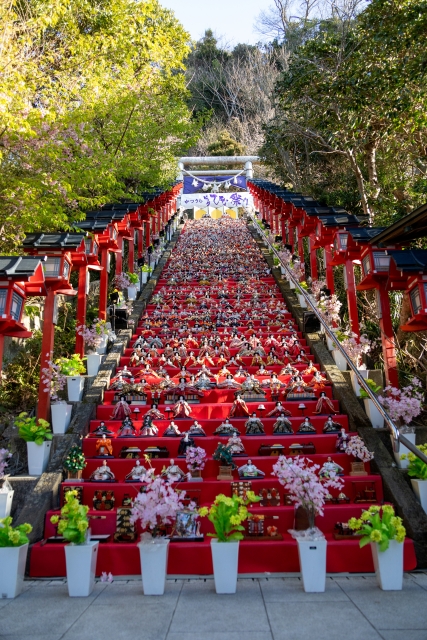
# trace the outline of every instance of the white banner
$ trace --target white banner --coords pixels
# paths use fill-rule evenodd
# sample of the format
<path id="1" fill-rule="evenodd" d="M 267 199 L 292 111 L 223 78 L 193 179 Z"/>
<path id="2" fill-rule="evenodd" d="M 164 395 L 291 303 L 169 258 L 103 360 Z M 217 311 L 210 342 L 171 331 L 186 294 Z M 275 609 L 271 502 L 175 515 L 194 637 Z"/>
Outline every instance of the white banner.
<path id="1" fill-rule="evenodd" d="M 253 206 L 253 197 L 247 192 L 234 192 L 230 193 L 213 193 L 205 194 L 201 193 L 189 194 L 182 194 L 181 199 L 180 206 L 184 208 L 190 208 L 194 207 L 199 208 L 208 207 L 220 207 L 224 206 L 229 207 L 249 207 Z"/>

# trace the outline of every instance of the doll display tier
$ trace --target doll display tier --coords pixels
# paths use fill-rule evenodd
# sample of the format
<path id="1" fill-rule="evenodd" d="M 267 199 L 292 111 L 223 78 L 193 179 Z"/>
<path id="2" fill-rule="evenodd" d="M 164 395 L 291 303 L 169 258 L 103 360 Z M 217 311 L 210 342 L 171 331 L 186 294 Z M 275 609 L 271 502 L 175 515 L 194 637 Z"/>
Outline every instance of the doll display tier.
<path id="1" fill-rule="evenodd" d="M 268 385 L 254 400 L 250 393 L 240 392 L 250 414 L 255 412 L 265 432 L 246 435 L 246 417 L 230 417 L 231 425 L 238 430 L 244 452 L 233 458 L 235 467 L 229 480 L 219 479 L 219 462 L 212 458 L 219 442 L 226 445 L 230 436 L 214 433 L 227 418 L 235 400 L 235 390 L 216 387 L 226 379 L 218 373 L 225 362 L 218 362 L 222 342 L 228 348 L 225 365 L 234 377 L 240 366 L 261 384 L 270 378 L 258 373 L 261 364 L 253 364 L 253 354 L 237 358 L 239 349 L 228 345 L 234 333 L 245 343 L 255 336 L 265 353 L 269 354 L 272 344 L 285 342 L 276 349 L 278 361 L 286 343 L 291 344 L 295 337 L 304 353 L 305 362 L 294 362 L 296 355 L 291 355 L 291 364 L 302 377 L 302 387 L 312 386 L 313 372 L 321 370 L 285 304 L 273 276 L 251 279 L 250 287 L 232 278 L 225 278 L 211 286 L 203 282 L 214 280 L 206 275 L 197 280 L 174 282 L 174 256 L 181 251 L 181 238 L 188 232 L 186 227 L 155 289 L 151 300 L 117 368 L 116 379 L 123 371 L 125 384 L 130 376 L 146 382 L 144 405 L 134 396 L 127 409 L 134 428 L 134 436 L 120 437 L 121 420 L 113 419 L 121 389 L 107 389 L 82 444 L 86 465 L 81 482 L 64 481 L 59 492 L 62 506 L 66 490 L 77 486 L 81 501 L 89 507 L 90 525 L 93 536 L 103 536 L 99 549 L 96 573 L 111 572 L 114 576 L 137 575 L 141 572 L 137 543 L 141 532 L 138 522 L 129 536 L 120 518 L 129 519 L 129 506 L 143 486 L 131 472 L 137 466 L 151 467 L 159 474 L 173 462 L 186 475 L 172 485 L 185 496 L 184 504 L 191 500 L 199 506 L 209 506 L 218 494 L 232 495 L 232 483 L 250 482 L 252 490 L 263 499 L 249 509 L 252 514 L 264 517 L 264 530 L 280 536 L 245 538 L 240 544 L 238 572 L 243 575 L 299 572 L 298 548 L 288 530 L 301 526 L 300 515 L 272 471 L 280 453 L 286 456 L 301 453 L 320 468 L 331 459 L 339 468 L 344 485 L 341 490 L 331 489 L 323 516 L 316 517 L 316 524 L 327 537 L 327 572 L 374 572 L 370 545 L 360 549 L 358 539 L 336 539 L 334 532 L 337 523 L 346 523 L 350 517 L 359 517 L 363 509 L 384 501 L 382 479 L 371 462 L 364 463 L 365 475 L 354 475 L 355 458 L 336 448 L 341 427 L 350 436 L 347 416 L 334 398 L 332 384 L 318 385 L 309 393 L 283 394 L 292 379 L 290 374 L 279 375 L 287 362 L 267 364 L 267 355 L 260 355 L 266 369 L 277 374 L 282 385 L 278 394 L 292 433 L 274 433 L 277 416 L 267 417 L 277 404 Z M 161 365 L 176 385 L 186 357 L 175 367 L 162 364 L 162 356 L 167 343 L 174 347 L 190 338 L 186 350 L 198 358 L 203 340 L 208 339 L 210 348 L 219 348 L 205 364 L 213 387 L 189 403 L 189 418 L 173 418 L 173 405 L 165 392 L 158 389 L 159 378 L 130 363 L 136 341 L 142 343 L 141 351 L 147 353 L 150 340 L 161 339 L 162 347 L 154 345 L 146 361 L 155 372 Z M 204 576 L 213 574 L 209 533 L 213 533 L 212 523 L 203 517 L 200 529 L 205 538 L 200 542 L 171 542 L 167 570 L 168 576 Z M 61 577 L 65 575 L 64 542 L 57 539 L 55 526 L 49 520 L 57 511 L 46 513 L 44 539 L 31 547 L 30 577 Z M 185 459 L 179 451 L 182 434 L 189 431 L 196 420 L 206 435 L 190 434 L 196 446 L 204 448 L 207 457 L 201 481 L 190 481 Z M 164 417 L 153 418 L 157 436 L 140 436 L 145 417 L 153 402 Z M 411 571 L 416 565 L 413 543 L 407 538 L 404 547 L 404 568 Z M 103 458 L 98 455 L 101 422 L 107 433 L 109 456 Z M 258 471 L 258 477 L 239 475 L 238 469 L 250 460 Z M 109 482 L 91 480 L 105 461 L 111 478 Z M 173 419 L 180 433 L 175 437 L 163 436 Z M 240 316 L 227 326 L 220 326 L 226 315 L 237 312 Z M 326 421 L 332 413 L 336 431 L 324 431 Z M 201 363 L 187 366 L 189 377 L 201 370 Z M 316 414 L 321 391 L 327 397 Z M 149 463 L 144 456 L 147 450 L 152 457 Z M 309 426 L 299 430 L 307 417 Z M 234 378 L 241 384 L 244 376 Z M 311 373 L 302 374 L 311 365 Z"/>

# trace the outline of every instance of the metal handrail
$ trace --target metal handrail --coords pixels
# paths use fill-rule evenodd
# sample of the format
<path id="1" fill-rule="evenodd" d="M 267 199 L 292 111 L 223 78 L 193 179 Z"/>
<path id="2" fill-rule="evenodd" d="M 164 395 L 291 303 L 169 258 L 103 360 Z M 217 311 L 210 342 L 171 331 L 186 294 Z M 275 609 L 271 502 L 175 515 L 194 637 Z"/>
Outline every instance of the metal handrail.
<path id="1" fill-rule="evenodd" d="M 282 261 L 276 249 L 270 242 L 263 229 L 259 226 L 257 218 L 253 214 L 247 210 L 247 213 L 254 223 L 256 228 L 266 244 L 279 261 L 279 265 L 284 268 L 288 275 L 287 277 L 292 280 L 295 286 L 303 296 L 306 302 L 314 313 L 323 327 L 324 331 L 334 343 L 346 361 L 351 370 L 356 374 L 358 383 L 369 396 L 384 419 L 392 436 L 393 450 L 398 454 L 401 443 L 427 465 L 427 456 L 420 451 L 416 446 L 400 433 L 398 426 L 395 424 L 379 401 L 378 397 L 370 388 L 359 374 L 358 370 L 351 359 L 321 315 L 317 307 L 302 287 L 286 263 Z"/>

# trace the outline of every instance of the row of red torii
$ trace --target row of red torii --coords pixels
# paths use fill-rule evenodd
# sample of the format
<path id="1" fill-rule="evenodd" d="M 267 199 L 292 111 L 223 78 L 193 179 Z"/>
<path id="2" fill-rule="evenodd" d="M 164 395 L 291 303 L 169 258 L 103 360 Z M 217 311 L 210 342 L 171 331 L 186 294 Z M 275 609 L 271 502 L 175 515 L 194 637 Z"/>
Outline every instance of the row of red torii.
<path id="1" fill-rule="evenodd" d="M 4 336 L 27 338 L 32 335 L 21 322 L 26 296 L 45 296 L 41 355 L 41 369 L 47 368 L 54 344 L 54 328 L 57 295 L 77 296 L 77 326 L 85 323 L 87 306 L 86 287 L 88 270 L 100 270 L 99 317 L 107 320 L 108 270 L 110 252 L 116 254 L 116 274 L 121 274 L 123 267 L 123 242 L 128 241 L 128 272 L 134 272 L 135 257 L 142 258 L 153 239 L 165 230 L 170 232 L 177 214 L 177 198 L 182 185 L 177 183 L 169 190 L 146 195 L 144 204 L 128 203 L 109 205 L 98 211 L 89 212 L 85 220 L 77 224 L 79 231 L 59 233 L 34 233 L 27 235 L 22 247 L 25 255 L 10 257 L 0 256 L 0 371 L 2 367 Z M 37 416 L 48 420 L 50 407 L 49 394 L 44 391 L 44 384 L 40 381 Z M 84 348 L 82 336 L 76 333 L 76 352 L 83 356 Z M 78 271 L 78 291 L 73 290 L 70 281 L 71 271 Z"/>
<path id="2" fill-rule="evenodd" d="M 344 270 L 350 325 L 353 332 L 360 336 L 357 302 L 357 290 L 375 290 L 378 318 L 381 334 L 386 379 L 387 383 L 399 387 L 394 335 L 390 307 L 389 291 L 408 291 L 410 300 L 412 316 L 400 329 L 413 332 L 427 330 L 427 250 L 402 250 L 402 245 L 380 242 L 387 231 L 384 227 L 367 227 L 366 216 L 348 214 L 343 208 L 322 206 L 312 198 L 285 190 L 268 181 L 254 180 L 248 183 L 255 207 L 274 233 L 281 236 L 284 243 L 289 245 L 304 260 L 304 238 L 308 238 L 308 245 L 311 276 L 314 281 L 318 279 L 317 249 L 323 249 L 326 285 L 332 294 L 335 289 L 333 266 L 342 265 Z M 356 287 L 354 264 L 361 265 L 362 279 Z"/>

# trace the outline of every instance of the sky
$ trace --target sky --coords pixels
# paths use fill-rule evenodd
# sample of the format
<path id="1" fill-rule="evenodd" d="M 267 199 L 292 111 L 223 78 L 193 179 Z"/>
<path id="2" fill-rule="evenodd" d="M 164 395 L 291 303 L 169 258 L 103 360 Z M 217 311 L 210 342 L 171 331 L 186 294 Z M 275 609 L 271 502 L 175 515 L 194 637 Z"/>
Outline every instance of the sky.
<path id="1" fill-rule="evenodd" d="M 221 43 L 233 45 L 240 43 L 246 43 L 253 44 L 261 40 L 261 36 L 254 31 L 254 24 L 260 12 L 269 6 L 269 0 L 212 0 L 208 1 L 204 0 L 160 0 L 161 5 L 174 11 L 176 16 L 194 40 L 198 40 L 203 36 L 206 29 L 211 28 L 217 36 L 223 36 Z"/>

